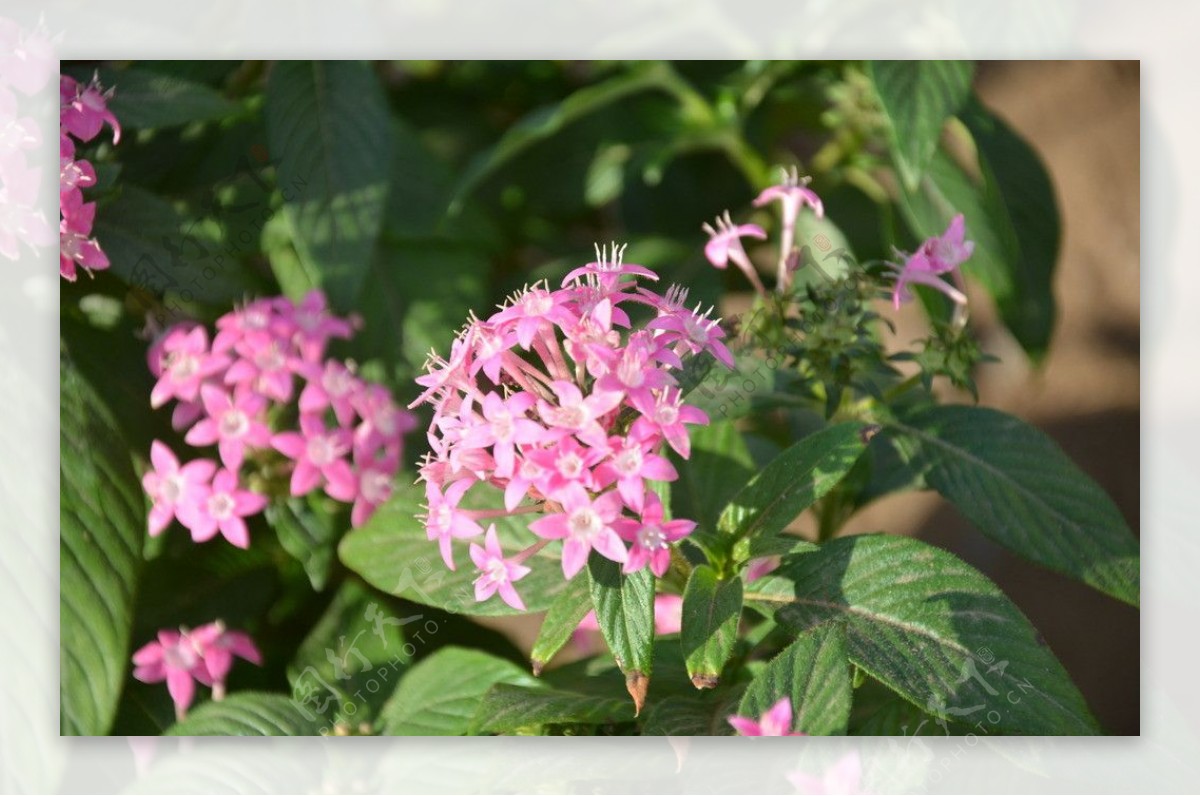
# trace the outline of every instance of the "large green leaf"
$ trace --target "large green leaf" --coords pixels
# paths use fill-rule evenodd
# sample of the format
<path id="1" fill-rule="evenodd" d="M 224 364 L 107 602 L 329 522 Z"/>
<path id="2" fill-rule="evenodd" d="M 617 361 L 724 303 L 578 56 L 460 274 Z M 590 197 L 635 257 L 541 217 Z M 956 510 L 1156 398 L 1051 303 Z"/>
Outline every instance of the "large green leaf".
<path id="1" fill-rule="evenodd" d="M 971 723 L 985 720 L 989 731 L 1014 734 L 1091 734 L 1099 729 L 1069 676 L 1027 620 L 990 580 L 952 555 L 913 539 L 881 535 L 865 535 L 831 540 L 818 551 L 788 558 L 776 572 L 750 585 L 745 598 L 774 608 L 776 621 L 802 631 L 834 619 L 844 624 L 849 657 L 855 664 L 905 698 L 933 715 Z"/>
<path id="2" fill-rule="evenodd" d="M 1035 358 L 1045 351 L 1053 331 L 1056 313 L 1052 287 L 1061 238 L 1060 216 L 1052 183 L 1043 163 L 1029 144 L 972 96 L 960 114 L 978 148 L 981 169 L 988 184 L 995 187 L 1013 230 L 1012 246 L 1015 258 L 1011 263 L 1014 287 L 1019 299 L 1007 308 L 1006 321 L 1020 332 L 1018 339 Z"/>
<path id="3" fill-rule="evenodd" d="M 643 705 L 652 669 L 654 630 L 654 576 L 648 567 L 629 574 L 622 574 L 620 564 L 610 561 L 593 550 L 589 558 L 587 569 L 596 616 L 603 636 L 626 679 L 626 686 L 639 713 Z"/>
<path id="4" fill-rule="evenodd" d="M 574 121 L 638 92 L 663 87 L 668 79 L 669 69 L 665 64 L 654 62 L 640 62 L 614 77 L 579 89 L 557 104 L 535 110 L 510 127 L 494 146 L 477 156 L 464 172 L 453 193 L 451 212 L 457 212 L 465 198 L 484 180 L 533 144 L 549 138 Z"/>
<path id="5" fill-rule="evenodd" d="M 680 478 L 673 492 L 676 501 L 677 515 L 689 518 L 705 528 L 715 528 L 718 517 L 728 502 L 756 471 L 753 460 L 742 436 L 732 421 L 716 420 L 707 425 L 695 428 L 691 433 L 691 455 L 689 459 L 679 463 Z"/>
<path id="6" fill-rule="evenodd" d="M 993 409 L 967 406 L 937 406 L 905 414 L 891 424 L 897 445 L 911 464 L 922 472 L 925 482 L 950 501 L 989 537 L 1020 555 L 1084 582 L 1135 607 L 1139 602 L 1139 544 L 1113 501 L 1043 433 L 1016 418 Z"/>
<path id="7" fill-rule="evenodd" d="M 325 613 L 301 643 L 288 669 L 288 678 L 293 690 L 293 697 L 311 713 L 320 714 L 327 722 L 335 719 L 356 724 L 376 715 L 405 672 L 415 650 L 414 645 L 406 644 L 404 627 L 420 631 L 424 617 L 418 612 L 407 610 L 397 601 L 375 595 L 358 581 L 348 579 L 339 589 Z"/>
<path id="8" fill-rule="evenodd" d="M 301 62 L 283 61 L 274 64 L 267 83 L 265 113 L 270 153 L 278 171 L 277 183 L 299 257 L 318 276 L 334 307 L 344 312 L 354 307 L 370 266 L 372 252 L 381 226 L 386 199 L 392 148 L 391 130 L 386 99 L 376 76 L 365 63 L 349 61 Z"/>
<path id="9" fill-rule="evenodd" d="M 267 507 L 266 516 L 284 549 L 301 563 L 314 589 L 319 591 L 324 588 L 334 560 L 338 530 L 334 514 L 329 511 L 323 496 L 317 493 L 311 493 L 308 499 L 294 498 L 278 501 Z"/>
<path id="10" fill-rule="evenodd" d="M 723 690 L 671 696 L 655 702 L 649 709 L 641 729 L 642 735 L 679 736 L 710 736 L 733 735 L 733 730 L 726 720 L 728 716 L 736 713 L 736 697 L 741 691 L 732 692 Z"/>
<path id="11" fill-rule="evenodd" d="M 571 580 L 567 588 L 550 607 L 546 614 L 530 654 L 534 674 L 538 674 L 562 647 L 568 642 L 580 623 L 592 608 L 592 603 L 589 581 L 581 576 Z"/>
<path id="12" fill-rule="evenodd" d="M 730 547 L 739 539 L 753 535 L 773 536 L 782 530 L 802 512 L 831 490 L 850 469 L 863 451 L 866 444 L 861 433 L 863 426 L 856 422 L 845 422 L 822 429 L 802 439 L 775 458 L 735 495 L 720 516 L 717 530 L 721 537 L 712 541 L 712 545 Z"/>
<path id="13" fill-rule="evenodd" d="M 250 692 L 238 692 L 219 702 L 208 702 L 198 707 L 183 721 L 172 726 L 165 734 L 173 736 L 299 736 L 320 734 L 324 726 L 319 716 L 308 711 L 301 705 L 281 694 Z"/>
<path id="14" fill-rule="evenodd" d="M 718 683 L 722 670 L 732 654 L 737 638 L 737 630 L 742 607 L 742 581 L 738 576 L 723 581 L 712 567 L 702 565 L 694 568 L 686 586 L 683 597 L 681 639 L 689 677 L 697 688 L 714 688 Z"/>
<path id="15" fill-rule="evenodd" d="M 152 129 L 173 127 L 199 121 L 210 121 L 228 116 L 238 110 L 238 106 L 210 87 L 180 77 L 136 69 L 114 70 L 100 70 L 102 85 L 115 89 L 108 105 L 123 127 L 138 129 Z"/>
<path id="16" fill-rule="evenodd" d="M 868 62 L 867 67 L 890 125 L 890 143 L 892 155 L 902 179 L 910 188 L 914 188 L 936 150 L 944 122 L 957 111 L 968 95 L 973 69 L 971 62 L 938 60 L 928 61 L 893 61 L 881 60 Z"/>
<path id="17" fill-rule="evenodd" d="M 68 358 L 60 361 L 60 732 L 65 735 L 105 735 L 113 720 L 129 662 L 134 595 L 141 563 L 140 550 L 145 527 L 145 503 L 126 444 L 111 415 Z"/>
<path id="18" fill-rule="evenodd" d="M 521 614 L 497 597 L 481 602 L 475 600 L 473 583 L 478 574 L 468 555 L 469 543 L 482 544 L 482 537 L 474 540 L 454 539 L 452 544 L 457 570 L 448 570 L 442 560 L 437 543 L 428 539 L 423 523 L 416 517 L 424 513 L 424 490 L 415 484 L 397 487 L 392 499 L 379 509 L 367 524 L 348 533 L 339 545 L 339 557 L 345 565 L 384 592 L 454 613 L 481 616 Z M 533 570 L 516 585 L 529 612 L 545 611 L 567 590 L 568 582 L 563 577 L 556 545 L 550 545 L 524 562 Z M 532 515 L 494 518 L 501 545 L 508 556 L 516 554 L 537 540 L 527 528 Z M 501 505 L 499 492 L 487 496 L 488 486 L 478 486 L 462 501 L 463 508 L 494 509 Z"/>
<path id="19" fill-rule="evenodd" d="M 525 728 L 538 727 L 550 724 L 569 724 L 574 723 L 595 724 L 631 721 L 635 715 L 627 699 L 555 689 L 539 683 L 530 686 L 499 684 L 489 690 L 479 708 L 472 730 L 481 733 L 503 733 Z"/>
<path id="20" fill-rule="evenodd" d="M 813 627 L 802 633 L 763 668 L 747 688 L 739 706 L 738 714 L 757 719 L 779 700 L 787 696 L 793 711 L 793 731 L 814 735 L 845 734 L 852 705 L 852 688 L 844 632 L 836 621 Z"/>
<path id="21" fill-rule="evenodd" d="M 468 734 L 473 719 L 480 710 L 481 698 L 497 683 L 529 686 L 536 685 L 534 677 L 511 662 L 479 651 L 455 647 L 449 647 L 439 650 L 412 668 L 383 709 L 380 718 L 380 731 L 387 735 L 449 736 Z"/>

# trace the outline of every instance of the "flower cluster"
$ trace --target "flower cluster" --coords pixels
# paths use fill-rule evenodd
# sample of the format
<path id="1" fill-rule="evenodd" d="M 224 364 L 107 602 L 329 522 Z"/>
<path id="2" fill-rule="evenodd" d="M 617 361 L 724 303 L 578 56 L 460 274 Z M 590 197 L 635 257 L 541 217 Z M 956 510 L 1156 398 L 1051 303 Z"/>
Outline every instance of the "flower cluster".
<path id="1" fill-rule="evenodd" d="M 170 328 L 150 349 L 147 362 L 157 380 L 150 397 L 155 409 L 175 399 L 172 423 L 192 446 L 216 446 L 218 461 L 201 458 L 182 465 L 168 446 L 156 439 L 150 452 L 153 469 L 144 476 L 143 485 L 153 502 L 148 521 L 150 535 L 158 535 L 177 518 L 199 543 L 219 533 L 235 546 L 249 546 L 245 518 L 264 510 L 268 498 L 242 486 L 243 465 L 272 449 L 291 461 L 289 493 L 298 497 L 321 487 L 334 499 L 352 504 L 351 525 L 360 526 L 389 497 L 402 452 L 402 435 L 416 425 L 412 414 L 395 405 L 387 388 L 361 380 L 347 364 L 324 357 L 329 340 L 350 338 L 355 324 L 328 311 L 323 293 L 312 291 L 299 304 L 282 297 L 258 299 L 219 318 L 211 346 L 205 327 L 187 322 Z"/>
<path id="2" fill-rule="evenodd" d="M 261 655 L 252 640 L 245 633 L 228 630 L 220 620 L 192 630 L 182 627 L 178 630 L 165 629 L 158 632 L 157 639 L 148 643 L 135 652 L 132 659 L 135 666 L 133 677 L 148 684 L 166 681 L 179 720 L 183 719 L 194 698 L 196 681 L 212 688 L 213 698 L 218 701 L 223 698 L 226 678 L 232 666 L 234 655 L 258 665 L 262 664 Z"/>
<path id="3" fill-rule="evenodd" d="M 97 76 L 88 85 L 82 85 L 71 77 L 62 75 L 60 82 L 60 276 L 74 282 L 79 266 L 89 273 L 109 268 L 109 261 L 96 240 L 91 237 L 95 214 L 95 203 L 83 202 L 82 189 L 96 184 L 96 173 L 91 163 L 83 159 L 76 159 L 75 141 L 88 142 L 95 138 L 106 123 L 112 128 L 114 145 L 119 141 L 121 130 L 116 118 L 106 105 L 113 90 L 103 91 Z"/>
<path id="4" fill-rule="evenodd" d="M 485 535 L 480 519 L 519 514 L 544 513 L 527 527 L 538 540 L 509 560 L 492 530 L 488 529 L 485 546 L 472 545 L 471 556 L 479 571 L 477 597 L 484 600 L 495 593 L 519 611 L 523 605 L 511 585 L 528 571 L 522 562 L 553 540 L 561 541 L 563 576 L 575 577 L 593 549 L 631 572 L 646 566 L 661 576 L 669 564 L 671 544 L 692 532 L 695 522 L 666 519 L 666 510 L 647 482 L 676 480 L 678 474 L 664 454 L 667 446 L 686 459 L 690 452 L 687 424 L 707 424 L 706 414 L 684 402 L 677 377 L 685 357 L 706 352 L 731 368 L 734 363 L 717 320 L 686 306 L 686 290 L 674 286 L 663 296 L 637 285 L 638 278 L 657 280 L 652 270 L 622 262 L 623 247 L 597 251 L 597 260 L 570 272 L 557 290 L 541 282 L 516 294 L 485 321 L 472 317 L 453 343 L 447 359 L 432 354 L 419 384 L 426 389 L 413 404 L 432 403 L 433 417 L 428 432 L 431 452 L 421 469 L 428 505 L 424 520 L 429 539 L 438 541 L 446 566 L 455 569 L 451 540 Z M 472 510 L 460 505 L 469 489 L 485 483 L 503 491 L 503 509 Z M 626 308 L 641 304 L 654 318 L 635 331 Z"/>
<path id="5" fill-rule="evenodd" d="M 53 242 L 52 229 L 37 204 L 42 170 L 27 160 L 27 151 L 36 148 L 41 140 L 41 131 L 33 118 L 22 115 L 17 95 L 32 96 L 41 90 L 56 71 L 57 61 L 50 40 L 43 30 L 25 31 L 12 20 L 0 18 L 0 254 L 11 260 L 18 259 L 20 242 L 34 248 L 48 246 Z"/>

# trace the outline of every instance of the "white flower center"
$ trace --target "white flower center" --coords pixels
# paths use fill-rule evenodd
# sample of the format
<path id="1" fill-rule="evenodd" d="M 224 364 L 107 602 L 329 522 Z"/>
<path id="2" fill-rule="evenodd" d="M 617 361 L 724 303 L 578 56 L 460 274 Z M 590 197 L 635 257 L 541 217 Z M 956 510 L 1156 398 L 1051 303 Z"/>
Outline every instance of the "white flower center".
<path id="1" fill-rule="evenodd" d="M 185 645 L 180 644 L 173 645 L 164 649 L 164 660 L 168 667 L 179 669 L 191 669 L 197 662 L 198 657 L 192 649 Z"/>
<path id="2" fill-rule="evenodd" d="M 528 316 L 541 316 L 549 312 L 553 305 L 553 300 L 549 294 L 543 291 L 531 291 L 524 295 L 521 301 L 523 312 Z"/>
<path id="3" fill-rule="evenodd" d="M 662 529 L 656 526 L 643 526 L 637 533 L 638 544 L 645 549 L 653 551 L 664 549 L 667 547 L 667 542 L 666 537 Z"/>
<path id="4" fill-rule="evenodd" d="M 237 438 L 243 436 L 249 429 L 249 420 L 245 412 L 235 408 L 229 410 L 223 414 L 220 424 L 222 436 L 230 438 Z"/>
<path id="5" fill-rule="evenodd" d="M 340 397 L 345 395 L 350 391 L 353 381 L 353 377 L 348 371 L 340 370 L 327 370 L 322 379 L 322 383 L 327 393 L 334 397 Z"/>
<path id="6" fill-rule="evenodd" d="M 507 569 L 502 559 L 493 559 L 488 562 L 484 571 L 484 575 L 489 582 L 496 584 L 500 584 L 505 583 L 508 579 Z"/>
<path id="7" fill-rule="evenodd" d="M 544 470 L 541 466 L 529 459 L 523 459 L 519 469 L 520 477 L 527 481 L 534 481 L 542 477 Z"/>
<path id="8" fill-rule="evenodd" d="M 616 470 L 623 476 L 630 476 L 635 475 L 641 470 L 643 463 L 643 458 L 642 453 L 637 447 L 632 448 L 625 448 L 614 458 L 613 465 Z"/>
<path id="9" fill-rule="evenodd" d="M 556 460 L 556 465 L 559 472 L 563 477 L 572 480 L 578 477 L 582 472 L 584 465 L 582 458 L 574 453 L 566 453 L 559 456 Z"/>
<path id="10" fill-rule="evenodd" d="M 510 441 L 515 431 L 514 423 L 511 412 L 506 409 L 502 409 L 491 420 L 492 429 L 497 441 Z"/>
<path id="11" fill-rule="evenodd" d="M 391 493 L 391 478 L 385 473 L 374 471 L 368 471 L 362 476 L 360 493 L 369 503 L 378 504 L 387 500 Z"/>
<path id="12" fill-rule="evenodd" d="M 213 493 L 209 498 L 207 505 L 208 511 L 211 516 L 219 521 L 228 519 L 233 516 L 235 506 L 235 502 L 233 498 L 229 493 Z"/>
<path id="13" fill-rule="evenodd" d="M 673 425 L 677 422 L 679 415 L 678 407 L 671 404 L 660 404 L 656 407 L 655 414 L 655 421 L 661 426 Z"/>
<path id="14" fill-rule="evenodd" d="M 283 367 L 286 361 L 284 356 L 277 345 L 273 343 L 265 350 L 259 353 L 256 358 L 256 363 L 261 371 L 272 371 L 277 370 Z"/>
<path id="15" fill-rule="evenodd" d="M 549 413 L 549 421 L 552 425 L 574 429 L 581 429 L 590 418 L 585 407 L 581 405 L 554 407 Z"/>
<path id="16" fill-rule="evenodd" d="M 199 369 L 199 363 L 197 358 L 193 355 L 181 352 L 173 352 L 167 355 L 167 366 L 171 373 L 173 378 L 177 380 L 182 380 L 192 377 Z"/>
<path id="17" fill-rule="evenodd" d="M 583 541 L 589 541 L 600 532 L 603 526 L 603 521 L 595 510 L 589 507 L 578 509 L 570 514 L 568 520 L 568 528 L 570 536 L 575 539 Z"/>
<path id="18" fill-rule="evenodd" d="M 183 494 L 184 490 L 184 484 L 182 476 L 177 473 L 165 477 L 162 481 L 159 492 L 162 499 L 169 504 L 173 504 L 177 502 Z"/>
<path id="19" fill-rule="evenodd" d="M 313 436 L 307 440 L 306 450 L 307 456 L 314 465 L 321 466 L 327 465 L 336 458 L 336 452 L 333 444 L 329 436 L 325 435 Z"/>

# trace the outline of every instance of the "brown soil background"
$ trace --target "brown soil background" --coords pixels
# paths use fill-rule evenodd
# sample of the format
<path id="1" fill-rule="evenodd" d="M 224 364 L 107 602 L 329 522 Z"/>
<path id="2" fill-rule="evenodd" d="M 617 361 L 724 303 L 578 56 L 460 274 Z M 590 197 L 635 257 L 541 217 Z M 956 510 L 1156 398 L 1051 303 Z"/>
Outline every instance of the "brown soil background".
<path id="1" fill-rule="evenodd" d="M 1054 286 L 1060 315 L 1048 356 L 1035 370 L 988 307 L 986 297 L 972 291 L 972 324 L 986 351 L 1000 357 L 1001 363 L 984 366 L 977 375 L 981 403 L 1021 416 L 1053 437 L 1073 460 L 1113 497 L 1132 529 L 1140 531 L 1140 258 L 1140 67 L 1137 61 L 982 62 L 975 85 L 986 104 L 1024 135 L 1045 161 L 1058 196 L 1064 236 Z M 852 519 L 845 533 L 884 530 L 913 535 L 952 551 L 990 576 L 1033 622 L 1074 679 L 1107 734 L 1140 734 L 1139 611 L 1016 557 L 982 536 L 936 494 L 900 494 L 877 501 Z M 522 649 L 530 649 L 541 620 L 520 619 L 488 622 L 507 632 Z M 910 340 L 922 335 L 920 313 L 911 305 L 899 324 L 898 338 Z"/>

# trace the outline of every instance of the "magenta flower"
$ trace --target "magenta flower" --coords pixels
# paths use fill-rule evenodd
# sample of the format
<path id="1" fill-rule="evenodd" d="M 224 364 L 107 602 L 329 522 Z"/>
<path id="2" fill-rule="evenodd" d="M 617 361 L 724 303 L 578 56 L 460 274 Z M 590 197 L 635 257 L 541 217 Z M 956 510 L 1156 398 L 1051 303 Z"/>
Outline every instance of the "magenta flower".
<path id="1" fill-rule="evenodd" d="M 249 537 L 244 518 L 261 512 L 267 505 L 267 498 L 260 494 L 239 488 L 236 473 L 222 469 L 213 477 L 211 487 L 207 487 L 193 500 L 181 507 L 179 514 L 180 521 L 191 531 L 193 541 L 200 543 L 212 539 L 218 532 L 234 546 L 245 549 L 249 547 Z"/>
<path id="2" fill-rule="evenodd" d="M 695 311 L 683 309 L 670 312 L 660 312 L 659 316 L 647 324 L 647 329 L 653 329 L 668 333 L 666 341 L 674 343 L 684 352 L 693 353 L 707 351 L 728 368 L 733 369 L 735 365 L 731 352 L 722 341 L 726 334 L 720 326 L 720 320 L 708 318 L 712 308 L 701 315 L 698 304 Z"/>
<path id="3" fill-rule="evenodd" d="M 604 446 L 607 438 L 604 430 L 598 422 L 599 417 L 608 413 L 620 403 L 623 396 L 618 392 L 597 391 L 585 398 L 578 386 L 568 380 L 553 381 L 550 386 L 558 400 L 557 406 L 544 400 L 538 402 L 538 410 L 541 417 L 548 426 L 573 433 L 582 441 L 590 445 Z"/>
<path id="4" fill-rule="evenodd" d="M 187 629 L 158 631 L 156 640 L 148 643 L 136 651 L 132 657 L 135 668 L 133 674 L 134 678 L 144 683 L 154 683 L 166 681 L 169 693 L 175 706 L 177 720 L 183 720 L 194 698 L 195 692 L 195 679 L 207 685 L 211 683 L 211 679 L 201 657 L 200 650 L 193 641 Z"/>
<path id="5" fill-rule="evenodd" d="M 88 272 L 107 269 L 109 265 L 109 260 L 91 234 L 95 212 L 95 203 L 83 203 L 80 192 L 72 192 L 63 197 L 62 212 L 60 223 L 60 275 L 70 281 L 75 281 L 77 274 L 77 266 Z"/>
<path id="6" fill-rule="evenodd" d="M 632 431 L 644 437 L 659 435 L 681 456 L 687 459 L 690 455 L 690 439 L 684 424 L 708 425 L 709 420 L 706 414 L 700 409 L 683 403 L 679 390 L 663 392 L 656 396 L 653 404 L 637 401 L 634 405 L 642 415 L 634 423 Z"/>
<path id="7" fill-rule="evenodd" d="M 240 467 L 247 447 L 264 448 L 270 444 L 271 433 L 261 419 L 267 403 L 266 399 L 259 395 L 244 391 L 231 394 L 213 385 L 205 384 L 200 387 L 200 394 L 207 416 L 192 427 L 184 439 L 193 446 L 217 444 L 221 461 L 228 468 L 235 471 Z"/>
<path id="8" fill-rule="evenodd" d="M 151 371 L 155 370 L 154 365 L 157 361 L 158 379 L 151 393 L 151 406 L 157 409 L 173 398 L 185 402 L 195 402 L 199 397 L 201 384 L 206 380 L 222 372 L 229 365 L 229 358 L 221 354 L 209 354 L 207 334 L 202 326 L 181 324 L 173 328 L 151 348 Z"/>
<path id="9" fill-rule="evenodd" d="M 762 240 L 768 236 L 760 226 L 753 224 L 735 225 L 727 210 L 723 217 L 719 216 L 716 220 L 715 227 L 705 223 L 702 228 L 711 237 L 705 248 L 705 256 L 713 266 L 724 270 L 731 260 L 741 270 L 759 294 L 765 296 L 766 290 L 760 279 L 741 242 L 741 237 L 751 237 Z"/>
<path id="10" fill-rule="evenodd" d="M 488 599 L 498 592 L 505 603 L 517 610 L 524 611 L 526 607 L 512 584 L 530 573 L 530 568 L 522 565 L 519 561 L 506 559 L 500 546 L 495 525 L 491 524 L 486 532 L 484 547 L 471 543 L 469 550 L 470 556 L 480 573 L 474 582 L 476 600 L 480 602 Z"/>
<path id="11" fill-rule="evenodd" d="M 106 123 L 113 129 L 113 144 L 119 143 L 121 131 L 118 121 L 107 107 L 107 101 L 113 94 L 112 88 L 104 93 L 97 78 L 84 87 L 73 79 L 65 75 L 60 77 L 60 123 L 62 128 L 80 140 L 86 142 L 96 137 Z"/>
<path id="12" fill-rule="evenodd" d="M 974 242 L 964 240 L 965 234 L 964 216 L 960 213 L 953 218 L 943 235 L 930 238 L 923 242 L 916 252 L 908 257 L 902 267 L 893 267 L 896 272 L 896 282 L 893 292 L 893 305 L 898 310 L 902 302 L 911 300 L 912 296 L 907 287 L 911 284 L 923 284 L 939 290 L 960 306 L 966 304 L 967 299 L 961 288 L 961 276 L 957 268 L 973 254 Z M 952 287 L 938 276 L 951 273 L 959 282 L 959 288 Z"/>
<path id="13" fill-rule="evenodd" d="M 349 339 L 353 335 L 354 323 L 350 320 L 338 317 L 329 312 L 325 295 L 320 290 L 311 290 L 300 303 L 296 305 L 290 319 L 294 329 L 292 339 L 302 358 L 307 361 L 317 361 L 323 356 L 329 340 L 334 338 Z"/>
<path id="14" fill-rule="evenodd" d="M 565 577 L 570 579 L 582 569 L 591 550 L 595 550 L 612 561 L 623 563 L 627 560 L 628 552 L 612 525 L 620 513 L 619 496 L 610 491 L 592 500 L 580 484 L 569 484 L 553 496 L 564 508 L 562 512 L 543 517 L 529 524 L 530 530 L 543 539 L 563 539 L 562 566 Z"/>
<path id="15" fill-rule="evenodd" d="M 301 432 L 282 432 L 274 435 L 271 440 L 271 446 L 295 462 L 290 481 L 290 493 L 294 496 L 304 495 L 321 485 L 327 477 L 327 473 L 351 451 L 353 433 L 346 429 L 326 430 L 324 422 L 317 415 L 301 414 L 300 421 Z"/>
<path id="16" fill-rule="evenodd" d="M 670 564 L 670 544 L 688 536 L 695 528 L 697 523 L 684 519 L 664 521 L 664 506 L 656 494 L 650 493 L 647 497 L 640 521 L 628 518 L 620 518 L 613 525 L 621 538 L 632 543 L 623 571 L 629 573 L 637 571 L 648 565 L 656 576 L 663 577 Z"/>
<path id="17" fill-rule="evenodd" d="M 299 359 L 293 355 L 285 341 L 275 338 L 262 339 L 248 336 L 239 341 L 233 348 L 240 357 L 231 364 L 224 378 L 226 385 L 244 386 L 268 398 L 284 403 L 291 399 L 293 388 L 293 373 L 300 365 Z"/>
<path id="18" fill-rule="evenodd" d="M 347 366 L 334 360 L 328 360 L 322 365 L 311 364 L 300 367 L 300 371 L 308 381 L 300 394 L 299 408 L 302 413 L 312 413 L 321 412 L 331 407 L 339 423 L 345 426 L 352 425 L 355 414 L 355 401 L 363 387 L 362 383 Z"/>
<path id="19" fill-rule="evenodd" d="M 523 349 L 528 350 L 538 332 L 547 325 L 552 323 L 564 327 L 572 325 L 577 318 L 561 303 L 559 298 L 546 289 L 535 284 L 521 294 L 517 300 L 494 316 L 493 320 L 497 325 L 515 321 L 514 329 L 516 339 Z"/>
<path id="20" fill-rule="evenodd" d="M 183 511 L 203 497 L 216 469 L 216 463 L 205 459 L 195 460 L 181 467 L 178 459 L 164 443 L 155 439 L 151 446 L 150 458 L 153 469 L 144 475 L 142 481 L 143 488 L 153 501 L 148 517 L 148 531 L 151 536 L 158 536 Z"/>
<path id="21" fill-rule="evenodd" d="M 749 718 L 738 716 L 732 716 L 727 719 L 740 736 L 796 736 L 805 734 L 792 732 L 792 706 L 789 698 L 785 697 L 776 702 L 758 721 Z"/>
<path id="22" fill-rule="evenodd" d="M 190 634 L 192 642 L 199 650 L 202 662 L 212 686 L 214 699 L 219 700 L 223 697 L 225 681 L 236 656 L 260 666 L 262 665 L 262 656 L 250 636 L 243 632 L 228 630 L 222 621 L 218 620 L 195 629 Z"/>
<path id="23" fill-rule="evenodd" d="M 785 170 L 783 178 L 781 182 L 762 191 L 752 204 L 758 208 L 775 201 L 780 201 L 782 223 L 781 248 L 778 270 L 778 292 L 786 292 L 790 286 L 796 222 L 803 206 L 810 206 L 818 218 L 824 217 L 823 205 L 820 199 L 812 190 L 807 188 L 810 178 L 800 178 L 794 166 L 790 173 Z"/>
<path id="24" fill-rule="evenodd" d="M 624 437 L 612 437 L 609 442 L 611 454 L 596 470 L 597 483 L 602 487 L 607 487 L 615 482 L 619 493 L 627 506 L 635 512 L 642 512 L 645 492 L 645 480 L 674 481 L 679 477 L 676 469 L 666 458 L 654 452 L 659 442 L 658 437 L 648 437 L 644 434 L 632 433 Z"/>

